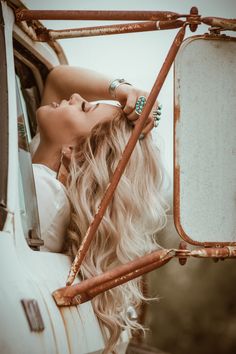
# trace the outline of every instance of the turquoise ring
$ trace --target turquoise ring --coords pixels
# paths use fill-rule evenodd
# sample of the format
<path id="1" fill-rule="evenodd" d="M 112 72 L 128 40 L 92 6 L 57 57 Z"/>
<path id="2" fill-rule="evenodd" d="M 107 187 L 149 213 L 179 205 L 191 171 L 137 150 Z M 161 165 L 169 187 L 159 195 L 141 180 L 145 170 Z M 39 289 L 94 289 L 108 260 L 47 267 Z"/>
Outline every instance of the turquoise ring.
<path id="1" fill-rule="evenodd" d="M 145 96 L 140 96 L 137 101 L 135 107 L 135 111 L 137 115 L 141 115 L 143 109 L 146 103 L 146 101 L 147 101 Z"/>
<path id="2" fill-rule="evenodd" d="M 145 96 L 140 96 L 137 101 L 135 105 L 135 111 L 137 115 L 141 115 L 142 112 L 147 100 Z M 162 106 L 160 103 L 157 108 L 158 109 L 153 110 L 152 113 L 154 121 L 154 127 L 158 127 L 160 119 L 161 119 L 161 114 Z M 142 134 L 141 134 L 139 139 L 141 140 L 143 139 Z"/>

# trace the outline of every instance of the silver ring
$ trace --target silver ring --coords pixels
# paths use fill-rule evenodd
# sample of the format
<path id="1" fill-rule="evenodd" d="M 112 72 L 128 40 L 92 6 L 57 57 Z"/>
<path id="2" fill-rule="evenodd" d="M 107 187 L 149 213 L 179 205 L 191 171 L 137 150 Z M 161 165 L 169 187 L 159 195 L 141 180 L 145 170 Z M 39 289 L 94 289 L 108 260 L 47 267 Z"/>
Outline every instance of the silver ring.
<path id="1" fill-rule="evenodd" d="M 153 114 L 154 119 L 161 119 L 159 118 L 160 116 L 160 111 L 157 110 L 153 110 L 152 114 Z"/>
<path id="2" fill-rule="evenodd" d="M 153 110 L 152 115 L 153 115 L 154 123 L 154 127 L 158 127 L 160 119 L 161 119 L 161 113 L 162 105 L 159 104 L 157 108 L 158 109 Z"/>

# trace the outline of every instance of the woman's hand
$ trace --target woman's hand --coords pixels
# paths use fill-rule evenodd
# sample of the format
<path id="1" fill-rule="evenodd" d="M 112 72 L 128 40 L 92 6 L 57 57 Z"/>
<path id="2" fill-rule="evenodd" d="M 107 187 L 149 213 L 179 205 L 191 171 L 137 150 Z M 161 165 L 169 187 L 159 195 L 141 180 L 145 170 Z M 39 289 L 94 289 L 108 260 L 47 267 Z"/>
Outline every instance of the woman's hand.
<path id="1" fill-rule="evenodd" d="M 125 84 L 121 84 L 123 85 L 118 86 L 115 91 L 116 98 L 121 104 L 123 108 L 123 110 L 129 120 L 136 124 L 137 120 L 139 116 L 135 111 L 135 106 L 137 101 L 140 96 L 148 97 L 149 93 L 145 91 L 136 88 L 132 86 Z M 158 106 L 158 101 L 156 101 L 146 121 L 146 124 L 142 132 L 145 136 L 154 126 L 154 118 L 152 112 L 154 109 L 156 110 Z"/>

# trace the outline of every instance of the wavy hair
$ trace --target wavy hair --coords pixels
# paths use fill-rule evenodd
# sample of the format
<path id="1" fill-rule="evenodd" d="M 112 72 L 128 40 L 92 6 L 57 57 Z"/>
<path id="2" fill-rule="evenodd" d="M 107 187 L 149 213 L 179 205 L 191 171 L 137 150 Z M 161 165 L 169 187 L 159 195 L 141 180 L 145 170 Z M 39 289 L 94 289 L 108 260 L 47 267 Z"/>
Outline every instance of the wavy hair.
<path id="1" fill-rule="evenodd" d="M 138 142 L 117 187 L 113 198 L 107 209 L 96 234 L 81 266 L 81 273 L 83 278 L 87 279 L 135 259 L 159 248 L 154 235 L 166 225 L 166 212 L 168 207 L 160 193 L 160 189 L 162 181 L 162 165 L 160 159 L 160 152 L 153 142 L 150 134 Z M 70 169 L 70 175 L 67 188 L 72 212 L 65 245 L 66 253 L 72 256 L 75 255 L 97 210 L 112 175 L 121 157 L 123 151 L 132 132 L 132 128 L 121 111 L 117 111 L 115 118 L 111 121 L 96 125 L 89 136 L 79 141 L 73 154 Z M 144 298 L 141 288 L 141 279 L 137 278 L 117 287 L 107 291 L 95 297 L 92 301 L 94 310 L 101 323 L 106 326 L 107 344 L 103 354 L 112 353 L 123 329 L 143 329 L 142 325 L 135 321 L 130 319 L 127 311 L 130 306 L 138 307 Z"/>

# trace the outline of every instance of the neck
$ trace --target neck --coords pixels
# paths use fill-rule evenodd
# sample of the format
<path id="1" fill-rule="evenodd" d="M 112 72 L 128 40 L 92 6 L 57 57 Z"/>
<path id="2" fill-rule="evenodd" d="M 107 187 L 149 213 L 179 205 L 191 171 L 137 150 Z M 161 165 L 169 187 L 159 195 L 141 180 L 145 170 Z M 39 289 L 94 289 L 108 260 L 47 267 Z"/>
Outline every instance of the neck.
<path id="1" fill-rule="evenodd" d="M 40 143 L 33 157 L 32 162 L 36 164 L 42 164 L 54 171 L 57 172 L 60 166 L 61 154 L 61 148 L 57 146 L 54 146 L 40 142 Z"/>

